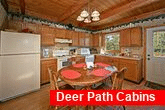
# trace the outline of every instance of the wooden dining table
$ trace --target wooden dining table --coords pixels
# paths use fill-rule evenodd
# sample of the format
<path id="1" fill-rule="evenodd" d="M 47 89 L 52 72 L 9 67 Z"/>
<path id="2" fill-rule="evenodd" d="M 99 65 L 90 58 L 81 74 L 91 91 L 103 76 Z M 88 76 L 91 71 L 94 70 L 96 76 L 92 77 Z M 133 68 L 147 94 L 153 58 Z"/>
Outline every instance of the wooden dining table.
<path id="1" fill-rule="evenodd" d="M 114 68 L 114 71 L 111 71 L 108 75 L 102 76 L 97 76 L 93 74 L 92 73 L 93 70 L 102 69 L 104 69 L 104 67 L 100 67 L 98 66 L 91 69 L 83 68 L 85 67 L 77 68 L 72 65 L 70 65 L 70 66 L 62 68 L 62 69 L 58 71 L 59 77 L 68 84 L 74 86 L 83 86 L 87 88 L 87 89 L 91 89 L 89 87 L 93 84 L 94 84 L 98 83 L 104 80 L 108 77 L 110 76 L 117 71 L 117 68 L 116 67 L 112 67 Z M 65 70 L 73 70 L 78 72 L 82 75 L 78 78 L 76 79 L 70 79 L 66 78 L 60 73 Z"/>
<path id="2" fill-rule="evenodd" d="M 58 71 L 59 77 L 68 84 L 74 86 L 82 86 L 81 90 L 82 89 L 89 90 L 92 88 L 90 86 L 94 84 L 98 83 L 104 80 L 113 75 L 113 72 L 114 74 L 117 70 L 117 68 L 116 67 L 112 67 L 114 68 L 114 71 L 111 71 L 107 76 L 107 74 L 104 76 L 97 76 L 93 74 L 92 75 L 92 71 L 99 69 L 103 69 L 106 67 L 102 67 L 98 66 L 91 69 L 88 69 L 83 67 L 79 68 L 75 67 L 72 65 L 70 65 L 70 66 L 62 68 L 62 69 Z M 64 71 L 66 70 L 73 70 L 78 72 L 82 75 L 79 78 L 75 79 L 70 79 L 66 78 L 61 74 L 63 70 Z M 90 110 L 94 110 L 96 108 L 93 106 L 89 106 L 91 107 Z M 79 106 L 76 106 L 76 110 L 80 110 Z M 87 105 L 85 109 L 88 109 L 88 107 Z"/>

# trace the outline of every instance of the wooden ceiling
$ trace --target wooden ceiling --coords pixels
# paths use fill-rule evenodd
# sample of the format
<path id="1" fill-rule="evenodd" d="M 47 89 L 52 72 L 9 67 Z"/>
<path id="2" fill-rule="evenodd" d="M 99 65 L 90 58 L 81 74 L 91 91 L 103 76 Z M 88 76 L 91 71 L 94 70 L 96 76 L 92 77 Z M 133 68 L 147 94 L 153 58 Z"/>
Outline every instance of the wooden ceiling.
<path id="1" fill-rule="evenodd" d="M 165 13 L 165 1 L 163 0 L 88 0 L 37 0 L 2 0 L 7 3 L 8 7 L 8 12 L 22 13 L 23 14 L 36 17 L 50 20 L 56 22 L 62 23 L 68 25 L 66 24 L 71 24 L 75 26 L 81 27 L 94 30 L 97 29 L 102 29 L 108 27 L 117 25 L 129 22 L 140 19 L 147 18 L 152 16 L 156 16 Z M 80 14 L 82 10 L 87 9 L 88 5 L 88 1 L 89 3 L 90 10 L 94 10 L 95 9 L 99 11 L 101 15 L 100 16 L 101 20 L 97 22 L 93 22 L 89 24 L 85 24 L 84 22 L 80 22 L 76 20 L 77 18 Z"/>

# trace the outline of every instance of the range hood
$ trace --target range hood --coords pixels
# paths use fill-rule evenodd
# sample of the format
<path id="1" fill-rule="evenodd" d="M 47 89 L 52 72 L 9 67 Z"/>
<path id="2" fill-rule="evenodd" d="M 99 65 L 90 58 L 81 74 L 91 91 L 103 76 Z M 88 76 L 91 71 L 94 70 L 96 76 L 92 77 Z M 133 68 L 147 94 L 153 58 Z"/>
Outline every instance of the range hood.
<path id="1" fill-rule="evenodd" d="M 68 39 L 65 39 L 55 38 L 55 43 L 72 43 L 72 40 Z"/>

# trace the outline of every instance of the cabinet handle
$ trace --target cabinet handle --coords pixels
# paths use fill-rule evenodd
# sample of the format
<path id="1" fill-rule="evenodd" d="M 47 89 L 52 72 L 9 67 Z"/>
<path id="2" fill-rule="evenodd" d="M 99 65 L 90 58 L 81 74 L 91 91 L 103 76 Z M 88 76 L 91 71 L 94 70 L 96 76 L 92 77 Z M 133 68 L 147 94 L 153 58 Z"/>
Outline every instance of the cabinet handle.
<path id="1" fill-rule="evenodd" d="M 150 58 L 147 59 L 150 60 Z"/>

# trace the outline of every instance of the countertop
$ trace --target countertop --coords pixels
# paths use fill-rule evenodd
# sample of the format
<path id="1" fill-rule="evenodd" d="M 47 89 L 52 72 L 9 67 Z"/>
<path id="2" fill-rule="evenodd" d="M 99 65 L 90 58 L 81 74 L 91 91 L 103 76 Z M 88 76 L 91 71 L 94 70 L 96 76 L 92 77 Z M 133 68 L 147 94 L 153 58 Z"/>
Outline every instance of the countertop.
<path id="1" fill-rule="evenodd" d="M 53 57 L 49 57 L 47 58 L 43 58 L 39 59 L 42 61 L 47 60 L 57 59 Z"/>
<path id="2" fill-rule="evenodd" d="M 123 56 L 113 56 L 101 54 L 97 54 L 95 55 L 105 56 L 113 58 L 119 58 L 123 59 L 136 60 L 142 60 L 142 58 L 136 58 Z"/>
<path id="3" fill-rule="evenodd" d="M 119 56 L 112 56 L 101 54 L 94 54 L 94 55 L 107 56 L 105 57 L 118 58 L 124 59 L 135 60 L 142 60 L 142 58 L 135 58 L 131 57 Z M 54 57 L 49 57 L 51 58 L 42 58 L 40 59 L 41 61 L 46 60 L 58 59 Z M 70 56 L 73 57 L 80 57 L 82 55 L 72 55 L 74 56 Z"/>

